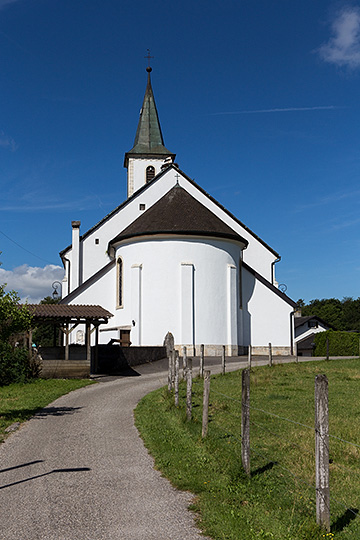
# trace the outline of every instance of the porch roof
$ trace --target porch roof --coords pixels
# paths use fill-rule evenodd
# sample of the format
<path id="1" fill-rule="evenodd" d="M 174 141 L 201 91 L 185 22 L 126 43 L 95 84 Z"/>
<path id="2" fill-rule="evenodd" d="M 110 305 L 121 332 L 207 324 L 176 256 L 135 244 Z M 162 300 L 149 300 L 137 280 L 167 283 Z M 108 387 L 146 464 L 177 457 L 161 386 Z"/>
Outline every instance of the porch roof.
<path id="1" fill-rule="evenodd" d="M 28 309 L 32 313 L 33 318 L 36 322 L 45 321 L 51 322 L 82 323 L 90 322 L 98 324 L 107 323 L 109 319 L 113 316 L 109 311 L 98 305 L 77 305 L 55 304 L 27 304 Z"/>

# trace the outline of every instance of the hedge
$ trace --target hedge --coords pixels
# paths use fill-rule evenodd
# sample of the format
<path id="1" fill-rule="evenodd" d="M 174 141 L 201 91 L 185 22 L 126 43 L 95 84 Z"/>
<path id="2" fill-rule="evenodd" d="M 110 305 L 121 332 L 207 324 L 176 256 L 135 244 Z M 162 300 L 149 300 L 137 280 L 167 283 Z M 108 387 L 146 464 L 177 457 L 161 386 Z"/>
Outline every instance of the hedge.
<path id="1" fill-rule="evenodd" d="M 314 356 L 327 356 L 327 338 L 329 341 L 329 356 L 359 356 L 360 334 L 355 332 L 337 331 L 329 330 L 315 334 L 314 339 L 315 343 Z"/>

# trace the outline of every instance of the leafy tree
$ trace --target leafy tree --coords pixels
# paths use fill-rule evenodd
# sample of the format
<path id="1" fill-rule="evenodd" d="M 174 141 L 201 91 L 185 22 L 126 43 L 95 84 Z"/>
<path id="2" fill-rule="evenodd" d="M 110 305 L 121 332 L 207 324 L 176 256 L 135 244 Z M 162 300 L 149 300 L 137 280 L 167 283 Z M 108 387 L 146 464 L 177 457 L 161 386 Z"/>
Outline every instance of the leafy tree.
<path id="1" fill-rule="evenodd" d="M 317 299 L 311 300 L 308 304 L 301 307 L 302 315 L 305 316 L 318 316 L 326 322 L 334 326 L 337 330 L 352 331 L 360 331 L 360 298 L 355 300 L 351 297 L 345 297 L 341 300 L 335 298 L 325 299 Z"/>
<path id="2" fill-rule="evenodd" d="M 5 285 L 0 285 L 0 342 L 9 342 L 11 337 L 16 334 L 26 331 L 30 328 L 32 317 L 26 305 L 21 305 L 19 296 L 15 291 L 5 292 Z"/>
<path id="3" fill-rule="evenodd" d="M 28 351 L 24 348 L 20 346 L 15 347 L 15 336 L 24 332 L 30 328 L 32 317 L 26 305 L 21 305 L 19 296 L 15 291 L 5 292 L 5 285 L 0 285 L 0 385 L 9 384 L 13 382 L 25 382 L 32 374 L 32 368 L 29 361 Z"/>
<path id="4" fill-rule="evenodd" d="M 33 341 L 37 346 L 48 347 L 54 346 L 54 340 L 56 345 L 58 345 L 59 337 L 58 325 L 55 325 L 51 323 L 45 323 L 36 327 L 33 332 Z M 51 296 L 47 296 L 42 301 L 41 299 L 40 304 L 58 304 L 61 299 L 55 299 Z"/>

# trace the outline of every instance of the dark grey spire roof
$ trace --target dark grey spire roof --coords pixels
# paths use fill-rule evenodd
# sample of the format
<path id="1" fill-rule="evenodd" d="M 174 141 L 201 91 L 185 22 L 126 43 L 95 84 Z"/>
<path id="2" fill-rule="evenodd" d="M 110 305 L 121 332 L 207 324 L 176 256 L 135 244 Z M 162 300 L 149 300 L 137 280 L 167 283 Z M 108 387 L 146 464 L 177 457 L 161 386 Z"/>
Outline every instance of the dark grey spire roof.
<path id="1" fill-rule="evenodd" d="M 165 156 L 174 155 L 165 147 L 154 97 L 151 82 L 150 74 L 151 68 L 147 68 L 148 74 L 147 86 L 141 111 L 133 148 L 125 154 L 125 166 L 127 166 L 127 158 L 133 155 L 152 155 Z"/>
<path id="2" fill-rule="evenodd" d="M 248 242 L 227 225 L 214 214 L 179 185 L 176 185 L 165 194 L 165 195 L 111 241 L 110 245 L 125 239 L 146 235 L 168 234 L 198 236 L 207 236 L 212 237 L 225 238 L 240 242 L 247 246 Z"/>

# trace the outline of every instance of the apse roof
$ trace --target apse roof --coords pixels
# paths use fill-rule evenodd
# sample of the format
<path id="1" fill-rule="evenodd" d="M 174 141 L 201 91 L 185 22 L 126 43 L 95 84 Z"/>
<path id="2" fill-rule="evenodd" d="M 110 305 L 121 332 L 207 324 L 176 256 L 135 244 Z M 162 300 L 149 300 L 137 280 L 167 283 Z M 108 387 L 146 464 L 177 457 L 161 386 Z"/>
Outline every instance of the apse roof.
<path id="1" fill-rule="evenodd" d="M 177 184 L 164 195 L 158 202 L 153 205 L 131 224 L 112 240 L 109 243 L 110 245 L 125 239 L 145 235 L 168 234 L 180 234 L 196 236 L 204 236 L 225 238 L 240 242 L 247 246 L 249 242 L 244 239 L 186 191 L 186 190 Z"/>

